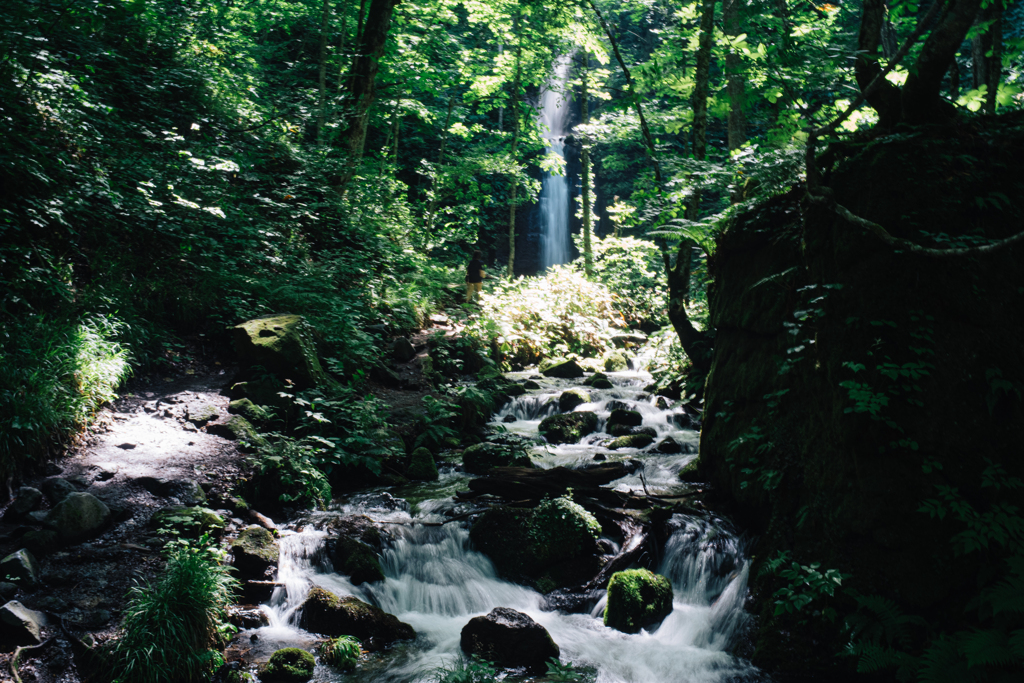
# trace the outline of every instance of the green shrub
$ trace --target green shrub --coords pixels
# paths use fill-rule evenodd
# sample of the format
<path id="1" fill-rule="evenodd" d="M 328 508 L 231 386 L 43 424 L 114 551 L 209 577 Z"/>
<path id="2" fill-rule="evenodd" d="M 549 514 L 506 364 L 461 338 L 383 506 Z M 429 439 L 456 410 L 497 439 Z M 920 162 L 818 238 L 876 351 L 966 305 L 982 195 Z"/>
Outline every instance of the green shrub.
<path id="1" fill-rule="evenodd" d="M 603 238 L 592 236 L 592 246 L 594 279 L 608 288 L 614 294 L 613 305 L 628 324 L 651 323 L 662 325 L 668 324 L 667 313 L 667 288 L 661 251 L 654 242 L 630 237 L 620 238 L 610 236 Z M 578 259 L 571 264 L 580 273 L 584 268 L 584 259 Z"/>
<path id="2" fill-rule="evenodd" d="M 433 680 L 437 683 L 493 683 L 498 680 L 496 670 L 491 663 L 474 657 L 469 659 L 460 655 L 451 661 L 443 664 L 435 670 Z"/>
<path id="3" fill-rule="evenodd" d="M 155 583 L 149 586 L 136 586 L 130 590 L 122 624 L 122 635 L 112 648 L 113 678 L 119 683 L 164 683 L 168 681 L 190 682 L 203 679 L 220 660 L 219 653 L 211 649 L 231 628 L 226 621 L 226 607 L 232 600 L 238 582 L 228 575 L 229 568 L 224 566 L 211 548 L 180 545 L 171 550 L 165 571 Z"/>
<path id="4" fill-rule="evenodd" d="M 259 448 L 255 457 L 250 460 L 253 470 L 251 485 L 253 497 L 256 501 L 312 506 L 322 510 L 331 499 L 331 486 L 322 467 L 330 442 L 317 438 L 296 439 L 281 435 L 272 435 L 269 443 Z"/>

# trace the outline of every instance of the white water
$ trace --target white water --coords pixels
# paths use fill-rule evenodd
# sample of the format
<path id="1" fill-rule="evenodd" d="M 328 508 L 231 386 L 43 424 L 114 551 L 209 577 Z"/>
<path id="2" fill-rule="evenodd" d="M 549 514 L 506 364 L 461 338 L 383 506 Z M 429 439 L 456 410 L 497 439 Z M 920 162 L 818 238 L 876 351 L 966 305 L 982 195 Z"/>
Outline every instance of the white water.
<path id="1" fill-rule="evenodd" d="M 541 227 L 541 264 L 545 269 L 551 266 L 566 263 L 571 259 L 569 224 L 569 181 L 564 173 L 566 124 L 569 112 L 569 101 L 564 96 L 570 62 L 568 58 L 562 58 L 557 63 L 550 84 L 541 94 L 541 115 L 542 135 L 547 140 L 546 155 L 555 155 L 561 159 L 563 174 L 554 174 L 545 170 L 539 200 Z"/>
<path id="2" fill-rule="evenodd" d="M 562 651 L 562 660 L 596 668 L 599 683 L 729 683 L 760 680 L 758 671 L 728 653 L 747 618 L 742 609 L 746 592 L 748 567 L 739 542 L 721 523 L 676 514 L 656 571 L 670 578 L 675 594 L 673 613 L 651 631 L 628 635 L 602 625 L 604 598 L 600 597 L 589 614 L 565 614 L 544 609 L 544 597 L 532 589 L 499 579 L 489 558 L 471 549 L 467 524 L 456 522 L 427 527 L 417 522 L 441 522 L 463 509 L 449 498 L 422 501 L 412 514 L 373 493 L 355 496 L 333 513 L 312 513 L 301 522 L 306 529 L 282 537 L 278 580 L 285 584 L 265 607 L 272 625 L 258 630 L 256 648 L 264 657 L 286 645 L 312 646 L 313 638 L 296 627 L 296 608 L 313 583 L 340 595 L 354 595 L 375 604 L 413 626 L 419 637 L 361 665 L 348 675 L 318 665 L 316 680 L 421 683 L 433 680 L 433 670 L 458 655 L 461 630 L 470 619 L 501 605 L 524 612 L 546 628 Z M 378 584 L 355 586 L 334 572 L 322 550 L 325 532 L 315 530 L 329 515 L 365 514 L 386 524 L 393 536 L 381 556 L 387 580 Z M 615 388 L 590 392 L 594 402 L 576 408 L 598 412 L 602 429 L 612 401 L 624 402 L 643 414 L 644 424 L 684 444 L 696 446 L 696 431 L 677 428 L 672 418 L 683 409 L 658 410 L 653 399 L 640 396 L 649 377 L 641 373 L 610 373 Z M 640 489 L 645 482 L 651 493 L 678 490 L 677 470 L 696 456 L 692 453 L 668 456 L 655 453 L 652 447 L 608 452 L 607 458 L 643 460 L 643 480 L 638 473 L 613 483 L 612 487 Z M 566 380 L 543 380 L 544 389 L 516 399 L 496 415 L 496 425 L 508 413 L 522 418 L 505 426 L 534 439 L 541 415 L 556 410 L 547 403 L 572 383 Z M 595 433 L 577 445 L 551 446 L 538 444 L 532 455 L 539 466 L 575 465 L 591 459 L 609 436 Z M 444 473 L 449 485 L 466 475 Z"/>

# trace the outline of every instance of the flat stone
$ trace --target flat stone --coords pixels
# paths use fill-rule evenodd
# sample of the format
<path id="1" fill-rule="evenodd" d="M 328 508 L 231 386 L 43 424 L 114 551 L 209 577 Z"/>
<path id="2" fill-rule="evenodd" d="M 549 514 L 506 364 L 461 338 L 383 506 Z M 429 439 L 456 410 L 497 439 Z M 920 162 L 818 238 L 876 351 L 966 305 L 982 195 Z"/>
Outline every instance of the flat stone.
<path id="1" fill-rule="evenodd" d="M 41 632 L 46 623 L 46 618 L 42 613 L 29 609 L 17 601 L 12 600 L 0 607 L 0 632 L 8 643 L 19 645 L 37 644 L 42 642 Z"/>

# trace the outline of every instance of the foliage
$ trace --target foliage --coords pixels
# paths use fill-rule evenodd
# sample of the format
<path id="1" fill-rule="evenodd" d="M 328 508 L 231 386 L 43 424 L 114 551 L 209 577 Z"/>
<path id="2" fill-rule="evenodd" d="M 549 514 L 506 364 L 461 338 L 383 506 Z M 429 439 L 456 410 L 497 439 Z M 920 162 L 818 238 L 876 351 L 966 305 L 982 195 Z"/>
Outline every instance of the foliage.
<path id="1" fill-rule="evenodd" d="M 587 281 L 584 275 L 570 267 L 553 267 L 546 275 L 539 277 L 525 277 L 495 285 L 491 292 L 481 294 L 482 312 L 467 323 L 466 332 L 486 345 L 495 344 L 511 367 L 521 367 L 549 357 L 596 357 L 613 347 L 611 338 L 626 322 L 616 309 L 612 292 L 602 284 Z"/>
<path id="2" fill-rule="evenodd" d="M 791 559 L 788 551 L 782 551 L 763 565 L 762 572 L 771 573 L 789 582 L 774 592 L 776 615 L 787 613 L 807 613 L 807 607 L 813 603 L 821 610 L 822 615 L 830 621 L 835 621 L 839 613 L 824 600 L 834 596 L 836 589 L 842 585 L 842 581 L 851 577 L 834 569 L 820 570 L 820 563 L 801 564 Z"/>
<path id="3" fill-rule="evenodd" d="M 160 683 L 171 680 L 184 682 L 202 680 L 220 660 L 219 653 L 211 649 L 231 628 L 226 619 L 226 610 L 237 587 L 237 581 L 229 576 L 227 567 L 221 564 L 217 553 L 212 547 L 177 545 L 172 547 L 164 573 L 150 586 L 136 586 L 130 590 L 122 624 L 122 633 L 112 649 L 113 678 L 120 683 Z"/>
<path id="4" fill-rule="evenodd" d="M 415 447 L 424 446 L 435 449 L 445 446 L 447 440 L 458 436 L 458 431 L 452 426 L 454 418 L 459 415 L 458 406 L 445 398 L 438 398 L 428 395 L 421 400 L 426 411 L 421 421 L 421 432 L 414 443 Z"/>
<path id="5" fill-rule="evenodd" d="M 437 683 L 494 683 L 497 679 L 497 673 L 492 663 L 474 657 L 468 659 L 460 655 L 449 662 L 444 663 L 433 672 L 433 680 Z"/>
<path id="6" fill-rule="evenodd" d="M 320 646 L 321 655 L 326 662 L 339 669 L 346 670 L 354 668 L 361 653 L 359 640 L 353 636 L 340 636 L 340 637 L 326 641 Z"/>
<path id="7" fill-rule="evenodd" d="M 331 463 L 326 456 L 330 442 L 317 437 L 296 439 L 275 433 L 267 445 L 260 448 L 250 463 L 253 470 L 251 483 L 254 500 L 308 506 L 323 509 L 331 499 L 331 486 L 322 467 Z"/>
<path id="8" fill-rule="evenodd" d="M 544 678 L 552 683 L 592 683 L 596 678 L 596 671 L 589 667 L 585 667 L 581 668 L 569 662 L 563 663 L 556 658 L 552 658 L 546 663 L 547 671 Z"/>

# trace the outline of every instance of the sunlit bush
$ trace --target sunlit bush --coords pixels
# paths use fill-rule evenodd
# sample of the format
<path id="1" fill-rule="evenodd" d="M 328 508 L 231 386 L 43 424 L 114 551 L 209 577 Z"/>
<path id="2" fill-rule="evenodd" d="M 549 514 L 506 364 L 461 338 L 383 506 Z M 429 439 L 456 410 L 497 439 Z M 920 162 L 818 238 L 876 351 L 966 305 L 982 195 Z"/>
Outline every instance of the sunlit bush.
<path id="1" fill-rule="evenodd" d="M 510 281 L 501 281 L 480 296 L 482 312 L 468 323 L 467 332 L 486 345 L 495 344 L 508 364 L 514 367 L 535 363 L 546 357 L 573 355 L 584 357 L 596 357 L 612 347 L 611 337 L 625 327 L 625 320 L 615 306 L 613 293 L 605 284 L 590 281 L 572 266 L 559 266 L 540 277 L 525 277 Z"/>
<path id="2" fill-rule="evenodd" d="M 656 244 L 650 241 L 630 237 L 620 238 L 610 236 L 603 238 L 593 236 L 592 241 L 593 267 L 595 279 L 606 286 L 614 294 L 613 304 L 628 324 L 647 322 L 659 325 L 667 324 L 667 287 L 661 253 Z M 581 273 L 584 268 L 584 261 L 581 257 L 572 263 L 573 268 Z M 582 252 L 582 238 L 576 237 L 577 245 Z"/>

